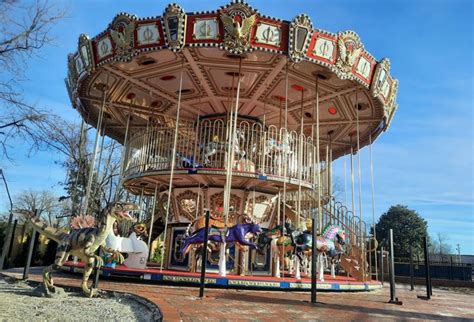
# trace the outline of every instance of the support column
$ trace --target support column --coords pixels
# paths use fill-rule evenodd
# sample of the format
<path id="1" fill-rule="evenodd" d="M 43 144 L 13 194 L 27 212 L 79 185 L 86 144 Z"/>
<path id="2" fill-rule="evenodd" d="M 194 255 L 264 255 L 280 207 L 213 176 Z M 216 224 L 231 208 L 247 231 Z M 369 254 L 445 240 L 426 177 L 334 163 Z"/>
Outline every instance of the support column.
<path id="1" fill-rule="evenodd" d="M 317 213 L 313 212 L 312 217 L 312 244 L 311 267 L 311 303 L 315 304 L 317 300 L 317 260 L 316 256 L 317 244 L 317 238 L 318 220 L 319 222 L 319 229 L 321 226 L 321 222 L 322 218 L 321 211 L 321 169 L 320 165 L 319 126 L 319 75 L 316 75 L 315 86 L 315 93 L 316 97 L 315 108 L 315 113 L 312 114 L 316 116 L 316 131 L 314 131 L 314 122 L 313 125 L 313 134 L 315 134 L 315 140 L 312 142 L 316 141 L 316 164 L 317 186 Z"/>
<path id="2" fill-rule="evenodd" d="M 175 125 L 174 139 L 172 152 L 171 157 L 171 163 L 170 178 L 168 190 L 168 194 L 166 210 L 165 224 L 164 231 L 163 252 L 163 256 L 161 257 L 160 270 L 164 269 L 163 268 L 163 263 L 165 253 L 166 255 L 167 231 L 168 223 L 171 201 L 172 188 L 173 182 L 174 172 L 176 160 L 176 153 L 179 130 L 180 112 L 181 104 L 182 90 L 184 67 L 184 60 L 183 60 L 181 68 L 180 78 L 178 99 L 177 110 L 177 115 Z"/>
<path id="3" fill-rule="evenodd" d="M 4 269 L 5 267 L 5 263 L 7 259 L 7 255 L 8 249 L 9 249 L 12 242 L 12 236 L 14 232 L 12 228 L 13 214 L 13 205 L 6 180 L 2 169 L 0 169 L 0 174 L 5 185 L 6 190 L 8 198 L 9 198 L 10 206 L 10 210 L 9 215 L 4 243 L 0 260 L 0 271 Z"/>
<path id="4" fill-rule="evenodd" d="M 84 210 L 87 214 L 88 208 L 90 195 L 92 186 L 93 178 L 99 145 L 99 138 L 101 134 L 102 124 L 105 107 L 107 94 L 109 75 L 107 73 L 107 79 L 106 84 L 102 84 L 103 95 L 102 99 L 102 103 L 97 122 L 96 127 L 97 130 L 95 140 L 91 163 L 90 165 L 88 181 L 86 190 L 86 194 L 84 204 L 85 208 Z"/>

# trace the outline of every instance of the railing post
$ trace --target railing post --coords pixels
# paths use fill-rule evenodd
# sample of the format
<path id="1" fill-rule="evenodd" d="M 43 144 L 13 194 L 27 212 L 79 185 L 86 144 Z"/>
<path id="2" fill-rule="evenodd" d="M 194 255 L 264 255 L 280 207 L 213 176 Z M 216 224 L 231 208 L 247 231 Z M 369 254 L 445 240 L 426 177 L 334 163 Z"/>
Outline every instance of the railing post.
<path id="1" fill-rule="evenodd" d="M 381 246 L 380 254 L 381 254 L 380 258 L 381 266 L 381 281 L 382 287 L 384 284 L 384 248 L 385 247 Z"/>
<path id="2" fill-rule="evenodd" d="M 395 274 L 394 267 L 394 257 L 393 236 L 393 231 L 394 230 L 390 229 L 389 234 L 390 257 L 389 273 L 390 277 L 390 299 L 389 303 L 401 305 L 402 303 L 396 296 Z"/>
<path id="3" fill-rule="evenodd" d="M 423 239 L 424 256 L 425 262 L 425 268 L 426 288 L 426 297 L 417 296 L 420 298 L 430 300 L 432 295 L 431 290 L 431 285 L 430 271 L 429 262 L 428 247 L 428 243 L 426 235 Z"/>
<path id="4" fill-rule="evenodd" d="M 13 213 L 13 205 L 8 186 L 4 173 L 2 169 L 0 169 L 0 175 L 4 183 L 7 195 L 9 199 L 10 207 L 9 215 L 6 229 L 3 243 L 4 242 L 0 259 L 0 271 L 3 270 L 6 262 L 9 257 L 7 250 L 11 248 L 14 233 L 14 229 L 12 229 Z"/>
<path id="5" fill-rule="evenodd" d="M 7 254 L 5 259 L 4 264 L 9 264 L 12 250 L 14 242 L 15 233 L 18 221 L 16 218 L 13 222 L 13 226 L 11 231 L 9 243 L 7 244 L 5 239 L 5 242 L 4 247 L 6 247 L 8 246 Z M 4 267 L 0 266 L 0 270 L 4 269 L 2 268 Z M 8 234 L 8 230 L 7 228 L 7 232 Z"/>
<path id="6" fill-rule="evenodd" d="M 414 274 L 413 257 L 412 248 L 410 245 L 410 290 L 413 291 L 414 289 Z"/>
<path id="7" fill-rule="evenodd" d="M 205 220 L 204 235 L 204 239 L 202 248 L 201 263 L 200 287 L 199 296 L 201 299 L 204 295 L 205 279 L 206 264 L 207 260 L 207 247 L 208 239 L 209 223 L 210 211 L 206 209 Z"/>
<path id="8" fill-rule="evenodd" d="M 311 251 L 311 304 L 315 304 L 317 300 L 317 262 L 316 251 Z M 316 250 L 317 228 L 317 219 L 315 214 L 313 214 L 312 221 L 312 250 Z M 322 265 L 322 263 L 319 264 Z"/>
<path id="9" fill-rule="evenodd" d="M 450 278 L 451 280 L 455 279 L 453 277 L 453 259 L 451 254 L 450 259 Z"/>
<path id="10" fill-rule="evenodd" d="M 426 255 L 427 257 L 427 264 L 429 281 L 429 288 L 430 296 L 432 296 L 433 295 L 432 290 L 432 280 L 431 276 L 430 261 L 430 257 L 428 245 L 427 241 L 426 242 L 426 247 L 427 251 Z M 425 239 L 427 240 L 427 238 Z"/>
<path id="11" fill-rule="evenodd" d="M 33 229 L 29 245 L 27 258 L 26 260 L 26 264 L 24 268 L 23 276 L 23 280 L 24 280 L 28 279 L 29 275 L 30 268 L 33 255 L 36 241 L 37 233 L 35 229 Z"/>

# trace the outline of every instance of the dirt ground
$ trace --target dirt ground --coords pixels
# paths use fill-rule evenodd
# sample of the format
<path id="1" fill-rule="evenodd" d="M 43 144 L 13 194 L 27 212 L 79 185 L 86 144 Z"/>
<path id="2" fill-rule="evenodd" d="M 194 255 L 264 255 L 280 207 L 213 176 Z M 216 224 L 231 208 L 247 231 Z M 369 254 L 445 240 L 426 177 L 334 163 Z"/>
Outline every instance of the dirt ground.
<path id="1" fill-rule="evenodd" d="M 103 293 L 100 298 L 90 299 L 85 297 L 77 291 L 68 290 L 60 296 L 53 298 L 42 297 L 39 291 L 36 283 L 26 282 L 4 277 L 0 275 L 0 321 L 76 321 L 80 320 L 93 321 L 151 321 L 156 320 L 156 311 L 154 312 L 152 305 L 147 303 L 133 295 L 115 293 L 111 292 Z"/>

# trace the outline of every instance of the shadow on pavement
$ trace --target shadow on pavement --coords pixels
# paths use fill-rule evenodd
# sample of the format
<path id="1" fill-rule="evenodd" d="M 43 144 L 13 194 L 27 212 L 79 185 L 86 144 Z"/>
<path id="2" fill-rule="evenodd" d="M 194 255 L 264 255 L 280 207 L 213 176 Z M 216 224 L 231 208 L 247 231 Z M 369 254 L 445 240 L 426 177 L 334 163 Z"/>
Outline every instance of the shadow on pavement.
<path id="1" fill-rule="evenodd" d="M 472 321 L 472 319 L 450 316 L 446 316 L 427 313 L 386 309 L 380 308 L 371 308 L 341 304 L 325 303 L 318 303 L 315 308 L 312 304 L 304 301 L 291 299 L 273 298 L 261 296 L 245 294 L 244 296 L 238 297 L 234 295 L 223 293 L 218 299 L 224 300 L 228 299 L 229 300 L 245 302 L 290 305 L 305 306 L 309 308 L 320 309 L 331 309 L 341 311 L 345 311 L 377 315 L 384 315 L 388 317 L 401 318 L 411 318 L 427 320 L 435 320 L 448 319 L 452 321 Z"/>

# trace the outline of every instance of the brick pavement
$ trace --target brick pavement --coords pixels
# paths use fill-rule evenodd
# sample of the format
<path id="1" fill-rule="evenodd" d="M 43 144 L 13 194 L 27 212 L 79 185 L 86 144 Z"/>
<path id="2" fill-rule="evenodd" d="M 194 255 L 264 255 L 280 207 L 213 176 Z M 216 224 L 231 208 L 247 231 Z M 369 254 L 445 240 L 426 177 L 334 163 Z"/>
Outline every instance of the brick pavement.
<path id="1" fill-rule="evenodd" d="M 467 290 L 463 293 L 434 288 L 432 301 L 417 300 L 417 295 L 425 295 L 424 288 L 420 287 L 414 292 L 410 292 L 403 284 L 397 288 L 397 297 L 404 302 L 402 306 L 388 304 L 389 294 L 389 288 L 367 293 L 318 293 L 318 303 L 315 307 L 308 303 L 310 294 L 301 292 L 283 292 L 213 289 L 206 289 L 204 299 L 198 299 L 198 288 L 190 287 L 177 287 L 111 280 L 101 280 L 100 288 L 113 291 L 129 292 L 146 298 L 158 305 L 163 314 L 165 321 L 178 321 L 230 320 L 251 321 L 318 320 L 366 320 L 370 321 L 418 319 L 427 320 L 454 319 L 470 321 L 474 320 L 473 290 Z M 54 282 L 61 286 L 79 286 L 80 275 L 57 273 L 54 277 Z M 41 269 L 33 268 L 30 279 L 36 281 L 41 281 Z M 12 277 L 21 278 L 21 271 L 17 270 L 3 271 L 3 273 Z"/>

